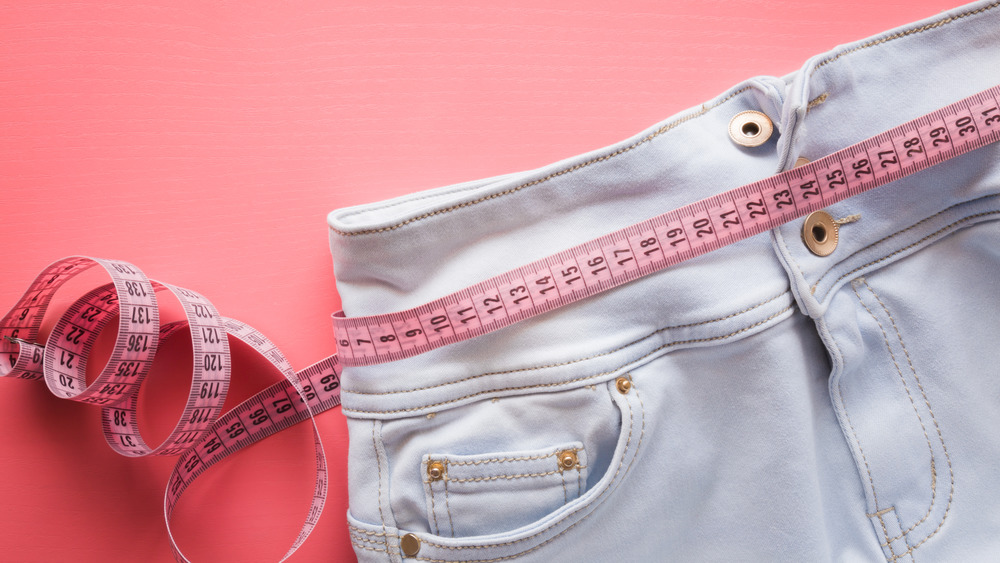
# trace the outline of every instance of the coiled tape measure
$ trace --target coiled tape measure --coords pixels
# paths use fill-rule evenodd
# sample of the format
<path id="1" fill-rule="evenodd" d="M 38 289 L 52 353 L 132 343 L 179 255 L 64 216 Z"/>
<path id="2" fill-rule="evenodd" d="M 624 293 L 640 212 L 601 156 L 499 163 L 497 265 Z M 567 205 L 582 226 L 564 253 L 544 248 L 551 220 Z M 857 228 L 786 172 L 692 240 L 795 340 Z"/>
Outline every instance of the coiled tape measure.
<path id="1" fill-rule="evenodd" d="M 169 479 L 163 503 L 168 533 L 172 511 L 187 487 L 209 467 L 246 446 L 339 405 L 341 367 L 369 365 L 395 361 L 490 332 L 596 294 L 721 247 L 774 228 L 819 209 L 1000 140 L 1000 89 L 999 85 L 901 125 L 808 164 L 674 210 L 534 262 L 410 310 L 384 315 L 348 318 L 339 313 L 333 318 L 338 353 L 297 372 L 266 336 L 240 321 L 222 317 L 211 303 L 197 292 L 148 279 L 137 267 L 126 262 L 76 256 L 59 260 L 43 270 L 0 323 L 0 376 L 43 381 L 55 396 L 101 407 L 104 438 L 115 451 L 125 456 L 176 455 L 180 457 Z M 194 359 L 192 382 L 187 401 L 176 427 L 160 445 L 150 446 L 140 435 L 137 423 L 138 391 L 153 362 L 158 346 L 188 327 Z M 221 412 L 230 382 L 229 338 L 242 341 L 273 364 L 286 377 L 225 413 Z M 101 266 L 112 280 L 75 300 L 56 323 L 44 344 L 36 342 L 45 312 L 54 294 L 64 283 L 93 266 Z M 307 538 L 323 510 L 328 483 L 326 461 L 318 429 L 313 421 L 316 456 L 316 479 L 312 501 L 299 535 L 283 558 L 287 559 Z M 92 384 L 86 383 L 86 366 L 100 332 L 117 318 L 118 336 L 106 364 Z M 169 290 L 181 304 L 187 320 L 160 325 L 156 294 Z M 187 561 L 171 535 L 171 545 L 178 561 Z"/>

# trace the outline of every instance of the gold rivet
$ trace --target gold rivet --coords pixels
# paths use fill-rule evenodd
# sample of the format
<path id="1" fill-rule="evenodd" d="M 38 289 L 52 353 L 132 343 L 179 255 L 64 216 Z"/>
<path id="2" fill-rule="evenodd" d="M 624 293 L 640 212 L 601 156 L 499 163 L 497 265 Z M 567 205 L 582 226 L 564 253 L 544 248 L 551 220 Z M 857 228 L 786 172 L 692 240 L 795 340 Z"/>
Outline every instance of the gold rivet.
<path id="1" fill-rule="evenodd" d="M 632 386 L 631 382 L 628 378 L 624 377 L 618 377 L 616 381 L 616 386 L 618 390 L 621 394 L 627 394 L 630 390 Z"/>
<path id="2" fill-rule="evenodd" d="M 578 464 L 578 458 L 576 452 L 572 450 L 567 450 L 560 452 L 557 455 L 561 469 L 573 469 Z"/>
<path id="3" fill-rule="evenodd" d="M 839 227 L 830 214 L 824 211 L 817 211 L 810 214 L 803 223 L 802 236 L 804 243 L 811 252 L 818 256 L 827 256 L 833 253 L 839 243 Z"/>
<path id="4" fill-rule="evenodd" d="M 808 158 L 800 156 L 796 160 L 794 164 L 793 168 L 797 168 L 810 163 L 811 162 Z"/>
<path id="5" fill-rule="evenodd" d="M 415 557 L 419 552 L 421 544 L 420 540 L 414 533 L 408 533 L 401 538 L 400 545 L 404 555 L 408 557 Z"/>
<path id="6" fill-rule="evenodd" d="M 435 461 L 428 464 L 427 471 L 430 480 L 434 481 L 441 480 L 444 476 L 445 472 L 445 468 L 442 462 Z"/>
<path id="7" fill-rule="evenodd" d="M 738 113 L 731 120 L 729 124 L 729 135 L 733 141 L 742 146 L 755 147 L 763 144 L 769 139 L 773 131 L 773 125 L 770 119 L 762 112 L 749 110 Z"/>

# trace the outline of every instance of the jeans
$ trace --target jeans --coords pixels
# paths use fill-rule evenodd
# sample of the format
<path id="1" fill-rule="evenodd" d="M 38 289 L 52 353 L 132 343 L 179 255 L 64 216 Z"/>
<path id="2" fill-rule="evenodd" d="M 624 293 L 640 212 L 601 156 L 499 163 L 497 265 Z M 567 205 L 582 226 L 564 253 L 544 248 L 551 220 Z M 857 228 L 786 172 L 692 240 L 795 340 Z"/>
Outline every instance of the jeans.
<path id="1" fill-rule="evenodd" d="M 350 536 L 361 561 L 840 560 L 984 560 L 1000 551 L 1000 148 L 991 145 L 825 209 L 841 222 L 836 250 L 828 256 L 815 256 L 804 243 L 801 219 L 585 300 L 483 336 L 398 362 L 345 369 L 342 398 L 350 434 Z M 983 1 L 814 57 L 792 76 L 752 78 L 713 99 L 618 144 L 536 170 L 452 186 L 376 204 L 335 211 L 329 217 L 337 285 L 349 317 L 405 310 L 619 228 L 792 167 L 799 157 L 815 159 L 1000 82 L 1000 4 Z M 729 140 L 729 120 L 744 109 L 766 113 L 776 132 L 761 146 L 743 147 Z"/>

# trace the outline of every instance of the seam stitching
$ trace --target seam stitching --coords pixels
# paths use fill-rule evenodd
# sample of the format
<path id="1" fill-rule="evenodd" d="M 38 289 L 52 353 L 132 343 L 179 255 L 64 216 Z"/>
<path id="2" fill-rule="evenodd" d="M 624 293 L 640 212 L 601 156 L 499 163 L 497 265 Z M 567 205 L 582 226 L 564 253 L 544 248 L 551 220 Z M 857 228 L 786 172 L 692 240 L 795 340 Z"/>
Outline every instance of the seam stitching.
<path id="1" fill-rule="evenodd" d="M 797 271 L 801 279 L 804 281 L 806 280 L 806 275 L 803 268 L 799 264 L 796 259 L 784 237 L 781 233 L 779 229 L 775 228 L 775 237 L 779 242 L 786 254 L 791 260 L 792 264 Z M 811 296 L 802 295 L 801 298 L 803 302 Z M 798 229 L 799 239 L 801 240 L 802 235 L 801 233 L 801 229 Z"/>
<path id="2" fill-rule="evenodd" d="M 888 539 L 889 535 L 884 519 L 885 511 L 880 511 L 877 516 L 882 528 L 884 535 Z M 891 558 L 890 560 L 895 560 L 896 556 L 894 549 L 890 542 L 884 543 L 881 545 L 888 547 Z"/>
<path id="3" fill-rule="evenodd" d="M 349 524 L 349 529 L 360 534 L 377 537 L 387 537 L 385 536 L 396 538 L 400 537 L 396 534 L 391 534 L 386 531 L 382 532 L 376 532 L 365 530 L 356 526 L 352 524 Z"/>
<path id="4" fill-rule="evenodd" d="M 506 457 L 492 458 L 483 460 L 463 461 L 457 461 L 449 460 L 447 464 L 458 466 L 477 465 L 489 463 L 497 463 L 519 461 L 526 461 L 542 459 L 556 455 L 559 452 L 551 452 L 553 453 L 542 454 L 533 456 L 515 457 Z M 574 448 L 574 452 L 579 451 Z"/>
<path id="5" fill-rule="evenodd" d="M 543 477 L 563 473 L 562 469 L 557 469 L 552 471 L 537 473 L 511 474 L 502 474 L 483 477 L 467 478 L 453 479 L 447 476 L 441 480 L 454 483 L 460 483 L 481 482 L 498 480 L 502 479 L 506 480 L 510 480 L 522 478 Z"/>
<path id="6" fill-rule="evenodd" d="M 435 535 L 440 535 L 440 528 L 437 519 L 435 503 L 434 498 L 434 487 L 432 483 L 425 481 L 429 493 L 431 504 L 431 510 L 433 523 L 434 527 L 434 531 Z"/>
<path id="7" fill-rule="evenodd" d="M 950 488 L 948 501 L 945 511 L 938 526 L 923 539 L 911 547 L 900 556 L 910 554 L 937 533 L 941 528 L 949 515 L 953 500 L 955 487 L 954 470 L 940 426 L 929 403 L 929 399 L 912 362 L 912 359 L 906 347 L 894 318 L 876 292 L 866 283 L 869 289 L 890 319 L 896 332 L 909 366 L 929 412 L 940 442 L 949 469 L 950 481 Z M 936 484 L 936 471 L 932 465 L 932 484 Z"/>
<path id="8" fill-rule="evenodd" d="M 980 217 L 1000 214 L 1000 210 L 992 210 L 978 213 L 967 216 L 941 228 L 934 232 L 910 244 L 880 258 L 869 262 L 854 269 L 840 276 L 830 284 L 831 290 L 840 281 L 864 269 L 889 259 L 898 254 L 902 253 L 923 243 L 956 226 Z M 860 249 L 852 255 L 867 249 L 918 225 L 918 222 L 910 227 Z M 830 291 L 827 291 L 823 298 L 829 297 Z M 932 216 L 920 222 L 922 222 L 935 216 Z M 814 286 L 819 285 L 818 280 Z M 935 215 L 942 213 L 947 209 Z"/>
<path id="9" fill-rule="evenodd" d="M 810 74 L 815 73 L 818 69 L 847 55 L 900 38 L 943 26 L 956 20 L 987 11 L 1000 5 L 1000 1 L 971 11 L 958 14 L 929 23 L 917 28 L 913 28 L 901 31 L 894 34 L 867 42 L 851 49 L 840 53 L 815 65 Z"/>
<path id="10" fill-rule="evenodd" d="M 497 392 L 503 392 L 554 387 L 602 377 L 614 373 L 629 364 L 644 360 L 668 348 L 681 345 L 709 342 L 727 339 L 753 329 L 769 322 L 792 309 L 791 305 L 762 320 L 725 335 L 671 342 L 658 347 L 640 357 L 629 361 L 611 370 L 585 376 L 557 382 L 484 390 L 446 401 L 415 407 L 385 411 L 373 411 L 342 408 L 343 412 L 367 414 L 392 414 L 410 412 L 436 407 L 458 402 L 486 394 Z"/>
<path id="11" fill-rule="evenodd" d="M 682 117 L 661 127 L 652 133 L 630 145 L 559 171 L 551 173 L 541 178 L 526 182 L 517 186 L 470 201 L 453 205 L 449 207 L 428 212 L 418 216 L 407 219 L 391 226 L 350 232 L 346 232 L 330 227 L 330 231 L 344 237 L 374 234 L 395 230 L 408 224 L 466 207 L 471 206 L 517 192 L 597 163 L 605 161 L 630 151 L 643 145 L 686 122 L 701 116 L 714 109 L 726 103 L 738 95 L 751 89 L 750 85 L 731 93 L 725 98 L 710 106 L 702 105 L 700 110 Z"/>
<path id="12" fill-rule="evenodd" d="M 895 354 L 892 349 L 888 336 L 882 323 L 863 300 L 853 283 L 852 288 L 859 301 L 878 326 L 883 336 L 885 345 L 909 400 L 925 437 L 931 458 L 931 462 L 933 465 L 934 454 L 933 447 L 923 419 L 918 410 L 909 385 L 906 381 Z M 903 531 L 901 526 L 901 534 L 894 537 L 886 536 L 886 545 L 893 551 L 891 543 L 901 538 L 921 524 L 931 515 L 936 501 L 936 480 L 932 479 L 931 486 L 931 499 L 928 509 L 923 517 L 907 530 Z M 876 295 L 866 279 L 862 278 L 860 280 L 872 294 Z M 883 310 L 888 314 L 888 312 L 883 306 Z M 882 519 L 881 513 L 878 518 Z"/>
<path id="13" fill-rule="evenodd" d="M 352 542 L 356 544 L 358 543 L 373 544 L 380 547 L 383 543 L 379 540 L 374 540 L 359 536 L 352 532 L 351 531 L 350 535 Z M 393 543 L 392 546 L 394 548 L 398 547 L 398 543 Z M 386 548 L 380 548 L 381 551 L 386 551 Z"/>
<path id="14" fill-rule="evenodd" d="M 843 411 L 844 415 L 852 434 L 853 440 L 856 445 L 864 463 L 871 491 L 873 496 L 874 506 L 877 515 L 880 515 L 879 504 L 869 462 L 858 437 L 856 429 L 852 423 L 842 389 L 843 385 L 843 377 L 839 377 L 837 383 L 837 392 L 841 405 L 843 405 Z M 888 533 L 883 522 L 882 526 L 885 533 L 885 537 L 888 538 Z"/>
<path id="15" fill-rule="evenodd" d="M 931 220 L 938 216 L 958 207 L 969 204 L 975 203 L 985 199 L 990 199 L 1000 197 L 1000 194 L 991 194 L 951 205 L 907 227 L 886 236 L 859 249 L 851 254 L 851 256 L 880 244 L 918 227 L 922 224 Z M 829 268 L 821 275 L 813 285 L 813 287 L 818 287 L 821 282 L 832 272 L 836 266 L 843 262 L 843 260 Z M 831 285 L 835 285 L 839 281 L 853 272 L 848 273 L 834 281 Z"/>
<path id="16" fill-rule="evenodd" d="M 565 448 L 549 453 L 530 456 L 508 457 L 499 457 L 481 460 L 461 461 L 455 461 L 444 456 L 441 458 L 446 462 L 448 466 L 472 466 L 490 463 L 497 463 L 510 462 L 538 460 L 556 456 L 563 451 L 571 451 L 577 454 L 585 448 L 573 448 L 565 449 Z M 423 481 L 427 483 L 431 481 Z"/>
<path id="17" fill-rule="evenodd" d="M 903 524 L 898 511 L 894 509 L 893 513 L 896 517 L 897 523 L 901 531 L 903 528 Z M 908 549 L 910 548 L 908 537 L 906 537 L 906 533 L 902 533 L 902 538 L 904 542 Z M 910 554 L 911 562 L 914 558 L 912 552 Z"/>
<path id="18" fill-rule="evenodd" d="M 477 190 L 492 185 L 485 182 L 495 178 L 495 183 L 503 180 L 501 173 L 500 177 L 490 177 L 464 182 L 451 186 L 445 186 L 445 188 L 453 188 L 452 190 L 438 194 L 425 192 L 410 195 L 406 200 L 400 201 L 389 200 L 375 203 L 366 209 L 362 210 L 344 210 L 340 217 L 345 218 L 354 217 L 364 214 L 369 211 L 382 211 L 420 201 L 436 198 L 443 195 L 454 195 Z M 471 185 L 460 188 L 455 187 L 467 183 L 471 183 Z"/>
<path id="19" fill-rule="evenodd" d="M 633 341 L 609 350 L 585 357 L 552 364 L 508 370 L 483 373 L 453 381 L 434 385 L 403 390 L 379 392 L 350 391 L 351 395 L 380 396 L 429 390 L 465 382 L 484 377 L 527 372 L 566 366 L 610 355 L 628 348 L 665 331 L 683 328 L 690 328 L 710 324 L 727 320 L 759 308 L 788 294 L 786 290 L 755 305 L 722 317 L 694 323 L 667 326 L 658 329 Z M 366 411 L 353 411 L 357 412 L 368 412 Z"/>
<path id="20" fill-rule="evenodd" d="M 382 487 L 381 456 L 379 453 L 376 438 L 376 425 L 379 421 L 373 421 L 372 426 L 372 435 L 373 449 L 376 456 L 376 461 L 378 472 L 378 506 L 380 518 L 385 540 L 386 551 L 388 554 L 390 547 L 388 541 L 388 536 L 386 527 L 384 514 L 382 508 Z"/>
<path id="21" fill-rule="evenodd" d="M 582 469 L 578 467 L 577 470 L 577 489 L 576 494 L 574 498 L 578 498 L 583 494 L 582 487 L 582 481 L 581 483 L 582 475 Z"/>
<path id="22" fill-rule="evenodd" d="M 372 547 L 368 545 L 361 543 L 356 542 L 352 538 L 351 543 L 354 547 L 359 547 L 362 549 L 366 549 L 369 551 L 380 551 L 383 553 L 387 553 L 390 551 L 383 547 Z"/>
<path id="23" fill-rule="evenodd" d="M 379 233 L 394 230 L 411 223 L 462 208 L 467 207 L 513 193 L 599 162 L 607 160 L 636 148 L 654 139 L 685 122 L 701 116 L 709 111 L 718 107 L 752 87 L 748 86 L 734 92 L 711 106 L 702 106 L 701 110 L 671 122 L 631 145 L 537 179 L 472 201 L 462 203 L 416 216 L 387 227 L 347 232 L 330 227 L 330 231 L 345 237 Z M 919 27 L 901 31 L 889 36 L 870 41 L 817 63 L 809 74 L 814 74 L 817 70 L 847 55 L 900 38 L 943 26 L 954 21 L 993 9 L 1000 4 L 998 2 L 971 11 L 954 15 Z"/>
<path id="24" fill-rule="evenodd" d="M 352 540 L 352 545 L 355 547 L 360 548 L 371 551 L 388 553 L 390 551 L 385 548 L 378 548 L 359 543 Z"/>
<path id="25" fill-rule="evenodd" d="M 447 477 L 448 473 L 446 469 L 445 476 L 443 480 L 443 486 L 445 494 L 445 502 L 450 528 L 451 533 L 451 537 L 455 537 L 455 532 L 452 514 L 450 510 L 450 497 L 448 489 L 448 479 Z M 446 468 L 448 463 L 447 460 L 445 460 Z"/>
<path id="26" fill-rule="evenodd" d="M 806 108 L 807 113 L 812 109 L 817 106 L 825 102 L 829 96 L 828 92 L 825 92 L 809 101 Z"/>

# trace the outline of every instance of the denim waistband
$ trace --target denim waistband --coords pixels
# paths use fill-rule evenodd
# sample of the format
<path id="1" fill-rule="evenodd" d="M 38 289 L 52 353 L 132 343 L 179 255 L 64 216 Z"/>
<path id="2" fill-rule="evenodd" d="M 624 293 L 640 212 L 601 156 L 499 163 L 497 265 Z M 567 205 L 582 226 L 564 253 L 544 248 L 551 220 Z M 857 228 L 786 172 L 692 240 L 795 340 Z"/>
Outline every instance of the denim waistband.
<path id="1" fill-rule="evenodd" d="M 456 185 L 382 202 L 334 211 L 328 217 L 337 284 L 347 316 L 382 314 L 414 307 L 521 265 L 686 204 L 791 168 L 798 157 L 815 159 L 1000 83 L 1000 2 L 979 2 L 813 57 L 799 71 L 785 77 L 757 77 L 618 144 L 539 169 Z M 992 145 L 826 209 L 833 217 L 858 219 L 842 226 L 837 251 L 828 257 L 813 256 L 800 239 L 803 218 L 594 297 L 489 334 L 394 363 L 346 369 L 343 385 L 344 412 L 349 416 L 371 418 L 411 417 L 494 396 L 552 390 L 602 381 L 647 358 L 678 347 L 707 346 L 752 334 L 798 311 L 821 317 L 832 294 L 855 276 L 911 253 L 962 226 L 1000 218 L 1000 151 Z M 775 125 L 775 134 L 762 146 L 750 148 L 733 144 L 728 135 L 729 120 L 744 109 L 764 112 Z"/>

